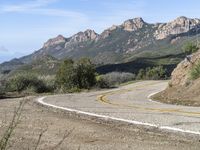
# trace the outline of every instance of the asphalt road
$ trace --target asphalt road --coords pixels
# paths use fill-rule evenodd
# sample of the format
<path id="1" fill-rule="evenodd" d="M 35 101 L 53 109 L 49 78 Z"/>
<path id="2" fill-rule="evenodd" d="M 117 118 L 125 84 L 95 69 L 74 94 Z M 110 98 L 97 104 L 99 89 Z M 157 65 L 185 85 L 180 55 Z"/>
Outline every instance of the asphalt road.
<path id="1" fill-rule="evenodd" d="M 200 108 L 196 107 L 191 107 L 172 105 L 160 103 L 152 101 L 148 98 L 151 94 L 165 89 L 167 85 L 167 81 L 143 81 L 121 87 L 114 89 L 109 90 L 88 92 L 76 94 L 57 95 L 53 96 L 43 97 L 37 100 L 44 105 L 48 105 L 51 107 L 56 107 L 59 109 L 65 109 L 69 111 L 77 111 L 77 113 L 84 114 L 91 116 L 101 117 L 107 119 L 112 119 L 122 121 L 129 123 L 155 127 L 163 130 L 167 130 L 175 132 L 182 132 L 187 133 L 196 134 L 200 135 Z"/>
<path id="2" fill-rule="evenodd" d="M 97 120 L 91 120 L 83 119 L 79 117 L 67 112 L 44 107 L 37 104 L 34 97 L 30 97 L 27 101 L 23 108 L 19 123 L 15 129 L 8 142 L 7 150 L 20 150 L 35 149 L 38 142 L 38 138 L 40 137 L 41 133 L 45 133 L 42 136 L 37 149 L 44 150 L 53 150 L 51 149 L 60 150 L 107 150 L 176 150 L 199 150 L 200 145 L 199 141 L 200 137 L 180 134 L 176 134 L 169 132 L 161 132 L 157 130 L 151 130 L 138 126 L 127 124 L 122 125 L 117 123 L 109 122 L 97 122 Z M 13 118 L 13 113 L 16 108 L 19 104 L 23 98 L 17 99 L 10 99 L 0 100 L 0 139 L 4 134 Z M 64 135 L 69 133 L 69 135 L 63 140 Z M 57 146 L 56 145 L 62 141 L 62 142 L 62 143 Z"/>

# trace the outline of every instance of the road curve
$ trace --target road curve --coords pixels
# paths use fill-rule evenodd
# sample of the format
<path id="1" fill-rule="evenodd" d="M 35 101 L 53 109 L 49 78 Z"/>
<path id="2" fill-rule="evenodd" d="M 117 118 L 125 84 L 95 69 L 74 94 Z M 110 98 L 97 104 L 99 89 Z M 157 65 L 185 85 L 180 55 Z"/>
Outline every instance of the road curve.
<path id="1" fill-rule="evenodd" d="M 200 107 L 191 107 L 172 105 L 155 102 L 149 99 L 149 95 L 161 91 L 165 89 L 167 85 L 167 81 L 143 81 L 121 87 L 114 89 L 103 91 L 88 92 L 76 94 L 57 95 L 39 98 L 37 101 L 43 105 L 46 105 L 52 107 L 85 115 L 90 116 L 119 121 L 126 122 L 131 124 L 135 124 L 154 127 L 158 128 L 162 130 L 169 130 L 177 132 L 181 132 L 193 134 L 200 135 Z"/>

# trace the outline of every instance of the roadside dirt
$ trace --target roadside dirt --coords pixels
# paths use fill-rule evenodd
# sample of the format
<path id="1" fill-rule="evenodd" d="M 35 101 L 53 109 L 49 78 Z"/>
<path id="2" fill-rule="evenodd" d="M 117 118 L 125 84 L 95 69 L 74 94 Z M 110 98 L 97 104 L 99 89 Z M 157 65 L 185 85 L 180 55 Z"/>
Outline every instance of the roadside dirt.
<path id="1" fill-rule="evenodd" d="M 32 99 L 25 105 L 21 118 L 21 121 L 15 130 L 9 142 L 8 149 L 17 150 L 30 149 L 34 149 L 40 134 L 45 130 L 47 130 L 42 136 L 41 140 L 39 144 L 38 149 L 47 149 L 45 150 L 53 149 L 74 150 L 81 149 L 85 150 L 92 149 L 92 150 L 99 149 L 106 150 L 116 149 L 123 150 L 127 149 L 134 150 L 132 149 L 143 150 L 170 150 L 199 150 L 200 144 L 198 137 L 188 137 L 184 135 L 179 135 L 171 133 L 163 133 L 156 131 L 149 130 L 137 127 L 126 125 L 102 124 L 97 123 L 91 121 L 83 120 L 79 118 L 62 113 L 55 112 L 50 109 L 44 108 L 35 104 Z M 12 118 L 15 107 L 18 106 L 20 99 L 14 99 L 12 100 L 0 100 L 0 136 L 2 136 L 4 132 Z M 65 133 L 69 134 L 59 146 L 55 147 L 62 140 Z"/>
<path id="2" fill-rule="evenodd" d="M 198 79 L 193 82 L 191 81 L 192 82 L 188 85 L 187 86 L 183 85 L 176 86 L 172 87 L 169 87 L 165 90 L 151 97 L 156 101 L 160 101 L 164 103 L 180 105 L 191 106 L 199 107 L 200 105 L 200 79 Z"/>
<path id="3" fill-rule="evenodd" d="M 172 78 L 167 89 L 157 94 L 152 97 L 155 101 L 156 100 L 166 103 L 181 105 L 192 106 L 200 106 L 200 79 L 192 80 L 190 76 L 190 72 L 193 67 L 200 62 L 200 49 L 199 51 L 190 56 L 188 56 L 188 58 L 179 63 L 175 70 L 172 73 Z"/>

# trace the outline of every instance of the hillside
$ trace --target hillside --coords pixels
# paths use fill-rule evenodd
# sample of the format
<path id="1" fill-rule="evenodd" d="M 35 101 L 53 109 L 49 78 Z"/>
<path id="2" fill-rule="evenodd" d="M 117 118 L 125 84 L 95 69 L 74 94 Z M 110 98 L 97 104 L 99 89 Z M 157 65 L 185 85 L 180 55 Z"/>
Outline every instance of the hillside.
<path id="1" fill-rule="evenodd" d="M 175 65 L 181 61 L 183 57 L 181 56 L 183 44 L 189 41 L 197 40 L 196 39 L 200 32 L 200 19 L 192 19 L 184 17 L 180 17 L 168 23 L 159 23 L 151 24 L 146 22 L 141 18 L 137 18 L 131 19 L 126 21 L 120 25 L 114 25 L 104 31 L 100 34 L 98 34 L 93 30 L 89 29 L 83 32 L 80 32 L 72 36 L 67 38 L 61 35 L 51 39 L 44 43 L 43 47 L 39 50 L 30 55 L 26 56 L 3 63 L 0 66 L 0 72 L 8 72 L 11 70 L 15 70 L 25 65 L 29 65 L 35 60 L 41 56 L 51 56 L 58 60 L 66 59 L 67 58 L 78 59 L 82 57 L 87 57 L 91 58 L 94 63 L 98 66 L 106 66 L 109 64 L 122 64 L 136 61 L 141 58 L 150 59 L 166 57 L 164 60 L 160 59 L 152 65 Z M 177 57 L 170 59 L 166 59 L 167 55 L 173 55 Z M 171 61 L 173 63 L 168 63 Z"/>
<path id="2" fill-rule="evenodd" d="M 32 62 L 28 64 L 24 64 L 22 65 L 17 69 L 10 72 L 9 75 L 15 74 L 18 73 L 22 73 L 27 72 L 36 74 L 45 75 L 54 75 L 57 71 L 58 66 L 59 68 L 60 63 L 61 62 L 57 59 L 49 55 L 40 55 L 42 56 L 35 58 L 37 59 L 32 60 Z"/>
<path id="3" fill-rule="evenodd" d="M 167 89 L 164 91 L 154 96 L 155 99 L 158 99 L 163 101 L 163 102 L 179 104 L 186 105 L 200 106 L 200 77 L 199 79 L 200 72 L 199 68 L 200 60 L 200 49 L 199 51 L 190 56 L 189 58 L 182 61 L 172 73 L 172 78 Z M 193 73 L 194 71 L 195 69 L 195 74 Z M 194 77 L 195 75 L 195 79 Z"/>

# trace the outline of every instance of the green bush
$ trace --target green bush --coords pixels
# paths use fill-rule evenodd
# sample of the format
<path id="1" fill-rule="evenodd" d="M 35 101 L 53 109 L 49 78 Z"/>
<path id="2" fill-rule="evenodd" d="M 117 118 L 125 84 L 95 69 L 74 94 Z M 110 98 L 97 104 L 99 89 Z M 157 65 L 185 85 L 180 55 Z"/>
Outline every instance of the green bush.
<path id="1" fill-rule="evenodd" d="M 49 90 L 44 81 L 40 79 L 36 75 L 30 74 L 18 74 L 8 80 L 7 85 L 7 90 L 11 92 L 16 92 L 20 93 L 24 91 L 39 93 L 49 92 Z"/>
<path id="2" fill-rule="evenodd" d="M 110 86 L 108 82 L 105 78 L 102 78 L 101 76 L 97 79 L 96 86 L 99 88 L 110 88 Z"/>
<path id="3" fill-rule="evenodd" d="M 200 76 L 200 61 L 195 65 L 193 66 L 190 72 L 190 76 L 192 80 L 198 79 Z"/>
<path id="4" fill-rule="evenodd" d="M 136 79 L 138 80 L 145 79 L 146 75 L 146 73 L 144 69 L 140 69 L 137 75 Z"/>
<path id="5" fill-rule="evenodd" d="M 188 55 L 189 55 L 197 51 L 198 51 L 199 47 L 197 45 L 192 42 L 190 42 L 186 43 L 183 47 L 183 52 Z"/>
<path id="6" fill-rule="evenodd" d="M 71 89 L 88 89 L 95 85 L 96 83 L 96 74 L 94 66 L 89 59 L 85 58 L 83 58 L 76 62 L 73 62 L 75 61 L 69 59 L 64 61 L 61 65 L 57 73 L 56 78 L 56 82 L 59 87 L 60 88 L 64 91 L 71 91 Z"/>
<path id="7" fill-rule="evenodd" d="M 83 58 L 81 59 L 77 62 L 75 63 L 74 68 L 76 78 L 75 79 L 77 87 L 81 89 L 88 89 L 95 85 L 96 83 L 96 73 L 94 65 L 92 64 L 90 60 L 86 58 Z"/>
<path id="8" fill-rule="evenodd" d="M 4 96 L 5 94 L 5 90 L 1 85 L 0 87 L 0 98 Z"/>
<path id="9" fill-rule="evenodd" d="M 56 83 L 55 76 L 43 76 L 39 78 L 45 83 L 45 84 L 47 91 L 52 92 L 54 92 L 57 88 Z"/>
<path id="10" fill-rule="evenodd" d="M 59 88 L 64 89 L 70 89 L 74 87 L 75 86 L 74 81 L 75 83 L 75 79 L 74 66 L 73 68 L 74 63 L 73 60 L 65 60 L 60 66 L 58 71 L 56 75 L 56 82 L 59 87 Z"/>
<path id="11" fill-rule="evenodd" d="M 162 66 L 159 66 L 151 68 L 149 67 L 144 70 L 145 69 L 140 69 L 138 73 L 137 78 L 139 80 L 143 80 L 141 79 L 146 80 L 156 80 L 165 79 L 166 77 L 166 68 L 165 70 Z"/>
<path id="12" fill-rule="evenodd" d="M 4 97 L 6 94 L 6 80 L 5 79 L 1 79 L 0 82 L 0 98 Z"/>

